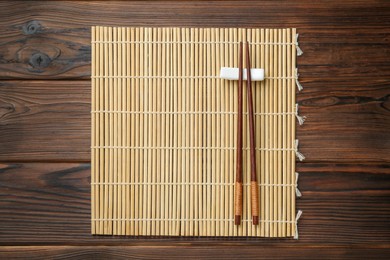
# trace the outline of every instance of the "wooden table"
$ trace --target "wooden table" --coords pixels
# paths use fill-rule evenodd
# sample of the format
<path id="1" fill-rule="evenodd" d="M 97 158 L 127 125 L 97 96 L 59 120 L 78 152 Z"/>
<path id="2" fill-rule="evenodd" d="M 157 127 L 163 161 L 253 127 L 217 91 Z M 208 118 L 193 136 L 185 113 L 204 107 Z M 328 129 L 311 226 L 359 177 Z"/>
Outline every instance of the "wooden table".
<path id="1" fill-rule="evenodd" d="M 228 1 L 100 2 L 23 2 L 3 1 L 0 5 L 0 258 L 19 257 L 65 257 L 115 258 L 135 257 L 158 258 L 208 257 L 267 258 L 273 257 L 288 258 L 385 258 L 390 252 L 390 61 L 390 3 L 386 1 L 327 1 L 321 2 L 307 1 Z M 267 28 L 297 27 L 300 34 L 300 45 L 305 53 L 298 60 L 301 82 L 305 89 L 297 95 L 300 106 L 300 113 L 308 117 L 304 125 L 296 129 L 301 148 L 307 159 L 296 166 L 300 174 L 299 186 L 303 196 L 296 207 L 304 212 L 299 224 L 299 240 L 285 239 L 191 238 L 131 238 L 90 236 L 90 61 L 91 57 L 90 30 L 91 25 L 132 26 L 258 27 Z"/>

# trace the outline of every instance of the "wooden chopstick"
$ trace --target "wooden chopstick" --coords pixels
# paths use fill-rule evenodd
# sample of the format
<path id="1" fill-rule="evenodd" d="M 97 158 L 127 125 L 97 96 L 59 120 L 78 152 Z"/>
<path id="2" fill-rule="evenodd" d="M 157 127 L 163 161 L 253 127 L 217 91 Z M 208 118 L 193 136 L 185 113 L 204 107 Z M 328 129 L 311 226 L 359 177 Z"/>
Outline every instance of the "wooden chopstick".
<path id="1" fill-rule="evenodd" d="M 235 204 L 235 225 L 240 225 L 241 221 L 242 213 L 242 190 L 243 192 L 242 183 L 242 138 L 243 140 L 242 133 L 242 127 L 243 115 L 242 106 L 243 100 L 242 102 L 243 88 L 243 44 L 244 43 L 240 42 L 239 70 L 238 94 L 238 108 L 237 131 L 237 141 L 236 162 L 237 160 L 236 169 L 235 195 L 234 206 Z"/>
<path id="2" fill-rule="evenodd" d="M 252 221 L 253 225 L 258 225 L 259 221 L 258 195 L 258 186 L 256 176 L 256 166 L 255 145 L 254 124 L 253 101 L 252 95 L 251 78 L 251 66 L 250 59 L 249 42 L 247 42 L 246 47 L 247 60 L 246 58 L 247 66 L 247 88 L 248 108 L 249 120 L 250 142 L 250 150 L 251 172 L 251 205 Z"/>

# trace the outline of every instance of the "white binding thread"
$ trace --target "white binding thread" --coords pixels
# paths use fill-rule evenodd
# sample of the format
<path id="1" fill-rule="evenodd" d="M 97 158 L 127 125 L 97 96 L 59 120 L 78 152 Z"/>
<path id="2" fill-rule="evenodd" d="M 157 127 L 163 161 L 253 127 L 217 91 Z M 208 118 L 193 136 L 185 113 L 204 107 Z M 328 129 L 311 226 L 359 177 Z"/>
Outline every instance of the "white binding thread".
<path id="1" fill-rule="evenodd" d="M 111 79 L 109 78 L 116 79 L 114 78 L 121 79 L 220 79 L 220 77 L 211 75 L 211 76 L 185 76 L 165 75 L 144 75 L 140 76 L 126 75 L 94 75 L 96 76 L 91 76 L 91 78 L 99 79 L 99 78 L 103 79 L 106 78 Z"/>
<path id="2" fill-rule="evenodd" d="M 207 76 L 185 75 L 181 76 L 173 75 L 144 75 L 140 76 L 126 75 L 93 75 L 92 74 L 91 79 L 177 79 L 181 80 L 186 79 L 207 79 L 226 80 L 221 78 L 220 77 L 220 76 L 211 75 Z M 296 79 L 296 77 L 284 76 L 275 76 L 273 77 L 264 77 L 264 80 L 289 79 Z"/>
<path id="3" fill-rule="evenodd" d="M 94 149 L 120 149 L 141 150 L 160 150 L 158 149 L 165 150 L 235 150 L 238 148 L 234 147 L 183 147 L 185 146 L 181 147 L 165 146 L 167 147 L 161 146 L 110 146 L 106 146 L 102 145 L 104 146 L 92 146 L 89 148 Z M 292 151 L 296 152 L 296 148 L 256 148 L 256 150 L 261 151 Z M 250 150 L 250 148 L 248 147 L 244 147 L 243 150 Z"/>
<path id="4" fill-rule="evenodd" d="M 299 46 L 298 40 L 299 34 L 296 34 L 295 43 L 297 54 L 297 56 L 301 56 L 303 53 L 303 52 Z"/>
<path id="5" fill-rule="evenodd" d="M 302 214 L 302 210 L 298 210 L 297 215 L 296 213 L 295 226 L 295 230 L 294 239 L 298 239 L 299 238 L 298 229 L 298 221 L 300 218 Z"/>
<path id="6" fill-rule="evenodd" d="M 298 151 L 299 141 L 297 138 L 295 141 L 295 153 L 297 158 L 301 161 L 303 161 L 305 158 L 305 156 L 301 153 Z"/>
<path id="7" fill-rule="evenodd" d="M 296 103 L 295 111 L 295 115 L 298 121 L 299 125 L 303 125 L 303 124 L 305 121 L 307 117 L 305 116 L 300 116 L 299 113 L 298 103 Z"/>
<path id="8" fill-rule="evenodd" d="M 239 42 L 229 41 L 102 41 L 96 40 L 98 41 L 91 41 L 92 44 L 239 44 Z M 296 45 L 296 42 L 292 43 L 278 42 L 251 42 L 250 45 L 288 45 L 286 46 L 292 45 Z"/>
<path id="9" fill-rule="evenodd" d="M 92 221 L 179 221 L 177 222 L 184 221 L 227 221 L 232 222 L 235 220 L 233 219 L 218 219 L 208 218 L 194 219 L 182 218 L 178 219 L 172 218 L 124 218 L 94 218 L 96 219 L 92 219 Z M 260 220 L 259 218 L 259 222 L 268 223 L 289 223 L 296 224 L 296 221 L 280 220 Z M 242 222 L 250 222 L 253 220 L 251 219 L 243 219 Z"/>
<path id="10" fill-rule="evenodd" d="M 91 185 L 96 186 L 100 186 L 115 185 L 120 186 L 118 185 L 129 186 L 134 186 L 138 185 L 141 186 L 156 185 L 173 186 L 177 186 L 190 185 L 199 186 L 203 185 L 210 186 L 233 186 L 236 184 L 234 183 L 194 183 L 186 182 L 178 183 L 156 182 L 125 182 L 121 183 L 117 182 L 113 182 L 109 183 L 105 182 L 92 182 Z M 263 187 L 297 187 L 296 184 L 271 184 L 265 183 L 263 184 L 258 184 L 258 186 Z M 243 184 L 241 185 L 249 187 L 252 185 L 250 184 Z"/>
<path id="11" fill-rule="evenodd" d="M 92 114 L 101 114 L 105 113 L 110 114 L 127 114 L 138 115 L 140 114 L 147 115 L 189 115 L 235 115 L 239 114 L 237 112 L 225 111 L 131 111 L 109 110 L 94 110 L 96 111 L 91 111 Z M 263 112 L 259 113 L 254 113 L 255 116 L 277 116 L 292 115 L 296 115 L 296 112 L 278 112 L 270 113 L 266 112 Z M 248 115 L 248 113 L 243 113 L 243 115 Z"/>
<path id="12" fill-rule="evenodd" d="M 296 176 L 295 181 L 295 187 L 296 197 L 301 197 L 302 195 L 298 188 L 298 183 L 299 173 L 297 172 L 295 172 L 295 178 Z"/>
<path id="13" fill-rule="evenodd" d="M 299 91 L 303 90 L 303 87 L 299 81 L 298 78 L 299 77 L 298 68 L 296 68 L 295 71 L 295 79 L 297 87 Z"/>

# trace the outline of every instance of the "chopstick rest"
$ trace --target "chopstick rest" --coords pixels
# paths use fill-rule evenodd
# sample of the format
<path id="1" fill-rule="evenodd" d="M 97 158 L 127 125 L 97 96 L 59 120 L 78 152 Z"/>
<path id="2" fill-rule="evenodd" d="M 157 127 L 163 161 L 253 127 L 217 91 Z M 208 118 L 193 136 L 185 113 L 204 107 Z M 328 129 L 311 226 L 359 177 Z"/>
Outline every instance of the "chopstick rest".
<path id="1" fill-rule="evenodd" d="M 221 67 L 220 72 L 220 78 L 228 80 L 239 80 L 239 68 L 225 67 Z M 250 69 L 251 79 L 253 81 L 260 81 L 264 80 L 264 69 L 258 68 L 252 68 Z M 243 69 L 242 73 L 243 79 L 243 80 L 247 80 L 247 69 Z"/>

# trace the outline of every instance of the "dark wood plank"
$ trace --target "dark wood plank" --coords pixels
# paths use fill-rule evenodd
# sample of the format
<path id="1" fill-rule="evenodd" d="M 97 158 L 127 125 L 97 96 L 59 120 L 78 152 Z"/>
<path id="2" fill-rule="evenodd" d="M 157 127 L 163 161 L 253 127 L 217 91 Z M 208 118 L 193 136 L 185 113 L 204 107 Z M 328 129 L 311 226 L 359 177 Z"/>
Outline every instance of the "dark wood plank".
<path id="1" fill-rule="evenodd" d="M 90 82 L 70 81 L 6 81 L 0 83 L 0 160 L 21 160 L 25 161 L 36 160 L 50 160 L 54 161 L 67 160 L 88 161 L 90 157 Z"/>
<path id="2" fill-rule="evenodd" d="M 0 81 L 0 161 L 34 161 L 39 160 L 88 162 L 90 158 L 90 81 L 39 81 Z M 348 80 L 331 81 L 327 82 L 325 87 L 323 82 L 311 82 L 311 87 L 306 89 L 297 96 L 302 114 L 308 117 L 304 125 L 297 128 L 297 136 L 300 140 L 300 149 L 307 157 L 306 162 L 320 161 L 329 162 L 352 161 L 390 162 L 390 118 L 389 87 L 390 79 L 375 79 L 367 86 L 363 80 L 351 84 Z"/>
<path id="3" fill-rule="evenodd" d="M 303 197 L 297 201 L 297 209 L 303 209 L 303 215 L 299 223 L 299 240 L 287 239 L 219 238 L 130 238 L 95 236 L 90 236 L 90 164 L 54 163 L 13 163 L 0 165 L 0 245 L 109 245 L 107 244 L 142 246 L 230 246 L 234 245 L 249 246 L 261 245 L 290 247 L 303 246 L 313 247 L 332 246 L 359 246 L 377 248 L 388 247 L 390 242 L 390 172 L 388 164 L 325 164 L 311 163 L 300 164 L 298 168 L 301 174 L 299 185 Z"/>
<path id="4" fill-rule="evenodd" d="M 277 247 L 234 246 L 177 246 L 173 245 L 157 246 L 133 246 L 129 245 L 127 246 L 23 246 L 0 247 L 0 257 L 6 259 L 25 258 L 26 254 L 31 259 L 100 259 L 182 259 L 185 257 L 191 259 L 291 259 L 361 259 L 366 257 L 370 259 L 386 259 L 390 252 L 390 249 L 386 248 L 375 249 L 367 248 L 333 247 L 311 248 L 298 246 L 293 248 Z"/>
<path id="5" fill-rule="evenodd" d="M 330 162 L 349 161 L 381 161 L 390 162 L 390 117 L 390 78 L 371 79 L 369 83 L 364 78 L 354 82 L 341 78 L 337 80 L 309 82 L 310 87 L 296 95 L 299 105 L 300 114 L 308 117 L 303 126 L 297 126 L 296 134 L 300 141 L 300 149 L 307 157 L 307 161 L 326 161 Z"/>
<path id="6" fill-rule="evenodd" d="M 122 26 L 165 26 L 260 27 L 264 28 L 297 27 L 301 37 L 300 43 L 306 54 L 298 60 L 306 80 L 318 80 L 323 82 L 336 77 L 350 77 L 350 79 L 373 77 L 390 77 L 390 65 L 388 59 L 390 48 L 388 42 L 390 35 L 390 5 L 388 1 L 343 1 L 342 5 L 339 1 L 315 2 L 307 0 L 298 2 L 274 1 L 163 1 L 158 3 L 143 1 L 119 2 L 112 1 L 84 2 L 77 1 L 67 2 L 22 1 L 18 2 L 6 1 L 0 3 L 0 17 L 7 17 L 0 21 L 0 29 L 3 33 L 0 37 L 0 78 L 6 79 L 13 78 L 39 79 L 54 78 L 90 78 L 90 26 L 97 25 Z"/>

